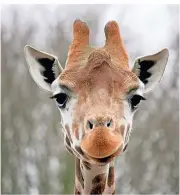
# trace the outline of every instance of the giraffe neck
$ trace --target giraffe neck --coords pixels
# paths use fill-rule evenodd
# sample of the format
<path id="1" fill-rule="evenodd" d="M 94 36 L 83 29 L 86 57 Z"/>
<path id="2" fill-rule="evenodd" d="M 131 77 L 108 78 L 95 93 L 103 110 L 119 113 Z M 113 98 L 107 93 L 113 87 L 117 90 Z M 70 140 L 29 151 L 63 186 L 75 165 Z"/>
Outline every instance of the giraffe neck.
<path id="1" fill-rule="evenodd" d="M 115 192 L 115 188 L 114 169 L 114 162 L 109 163 L 105 165 L 101 166 L 90 164 L 75 157 L 76 166 L 75 167 L 75 194 L 114 194 Z"/>

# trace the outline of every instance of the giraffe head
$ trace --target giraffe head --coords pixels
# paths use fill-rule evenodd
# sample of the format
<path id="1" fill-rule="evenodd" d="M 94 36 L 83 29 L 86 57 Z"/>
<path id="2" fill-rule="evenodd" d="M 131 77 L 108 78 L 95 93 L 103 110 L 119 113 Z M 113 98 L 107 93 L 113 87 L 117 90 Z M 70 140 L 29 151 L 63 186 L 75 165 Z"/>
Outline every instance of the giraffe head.
<path id="1" fill-rule="evenodd" d="M 125 50 L 120 34 L 118 24 L 114 21 L 108 22 L 105 27 L 105 33 L 106 39 L 104 47 L 100 48 L 93 48 L 89 43 L 89 29 L 86 23 L 76 20 L 73 26 L 73 40 L 69 50 L 65 68 L 64 70 L 55 56 L 46 53 L 29 46 L 25 46 L 25 54 L 31 75 L 37 84 L 44 89 L 52 94 L 52 98 L 54 98 L 61 115 L 64 134 L 65 145 L 69 151 L 78 157 L 91 163 L 107 163 L 113 159 L 124 150 L 128 142 L 132 124 L 133 116 L 136 111 L 141 100 L 144 100 L 144 94 L 150 91 L 159 83 L 164 72 L 168 57 L 168 50 L 164 49 L 156 54 L 143 57 L 136 60 L 132 69 L 129 67 L 128 56 Z"/>

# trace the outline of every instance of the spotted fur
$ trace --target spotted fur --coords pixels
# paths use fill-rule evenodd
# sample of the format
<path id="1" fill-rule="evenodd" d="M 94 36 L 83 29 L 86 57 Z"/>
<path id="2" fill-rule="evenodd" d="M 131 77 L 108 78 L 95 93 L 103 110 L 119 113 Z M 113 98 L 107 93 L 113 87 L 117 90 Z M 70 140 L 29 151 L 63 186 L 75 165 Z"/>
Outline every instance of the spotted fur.
<path id="1" fill-rule="evenodd" d="M 111 164 L 119 154 L 126 150 L 130 135 L 133 116 L 135 112 L 130 107 L 132 95 L 138 95 L 143 96 L 143 94 L 149 92 L 161 80 L 168 58 L 168 50 L 165 49 L 153 55 L 143 57 L 135 61 L 132 71 L 129 67 L 129 60 L 123 42 L 117 22 L 113 21 L 108 22 L 104 28 L 106 40 L 104 47 L 98 48 L 91 47 L 89 43 L 89 29 L 86 23 L 76 19 L 73 25 L 73 39 L 68 54 L 65 69 L 63 70 L 56 57 L 29 46 L 25 46 L 25 54 L 29 69 L 32 76 L 36 83 L 47 91 L 53 93 L 53 97 L 57 97 L 61 93 L 65 93 L 67 98 L 62 107 L 56 102 L 62 117 L 64 136 L 64 143 L 70 153 L 76 155 L 76 165 L 75 194 L 114 194 L 114 168 Z"/>
<path id="2" fill-rule="evenodd" d="M 114 166 L 112 166 L 109 168 L 108 181 L 107 183 L 108 185 L 110 188 L 114 183 Z"/>
<path id="3" fill-rule="evenodd" d="M 106 175 L 104 174 L 99 174 L 101 175 L 97 175 L 92 181 L 93 187 L 90 193 L 91 194 L 102 194 L 104 192 L 106 180 Z"/>

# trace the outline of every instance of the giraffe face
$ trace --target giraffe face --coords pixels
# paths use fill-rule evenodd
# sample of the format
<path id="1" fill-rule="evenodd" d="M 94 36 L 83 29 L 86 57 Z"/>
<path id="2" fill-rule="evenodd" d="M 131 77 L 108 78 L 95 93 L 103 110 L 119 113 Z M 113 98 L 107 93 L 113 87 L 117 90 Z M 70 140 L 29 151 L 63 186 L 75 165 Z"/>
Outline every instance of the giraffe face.
<path id="1" fill-rule="evenodd" d="M 65 69 L 57 79 L 52 84 L 53 97 L 55 97 L 56 103 L 61 114 L 65 137 L 65 144 L 70 151 L 84 160 L 96 163 L 103 163 L 108 162 L 120 153 L 121 153 L 126 144 L 127 143 L 131 127 L 133 116 L 143 95 L 144 85 L 132 71 L 121 68 L 116 68 L 107 60 L 105 52 L 100 56 L 104 59 L 99 63 L 93 62 L 93 64 L 89 63 L 83 67 L 81 66 L 71 69 Z M 99 51 L 93 51 L 93 56 L 95 52 L 98 56 Z"/>
<path id="2" fill-rule="evenodd" d="M 89 44 L 89 29 L 86 23 L 76 19 L 73 25 L 73 40 L 69 50 L 65 68 L 64 70 L 55 56 L 38 50 L 30 46 L 25 46 L 25 55 L 31 76 L 38 85 L 48 92 L 52 93 L 61 114 L 64 133 L 64 138 L 67 149 L 78 157 L 91 163 L 106 163 L 112 160 L 126 148 L 132 123 L 132 119 L 140 101 L 144 99 L 143 94 L 153 90 L 155 86 L 159 83 L 163 75 L 168 59 L 169 54 L 166 48 L 157 53 L 152 55 L 142 57 L 136 60 L 132 69 L 130 71 L 128 57 L 124 47 L 117 22 L 113 21 L 108 22 L 104 28 L 106 40 L 103 48 L 96 49 Z"/>

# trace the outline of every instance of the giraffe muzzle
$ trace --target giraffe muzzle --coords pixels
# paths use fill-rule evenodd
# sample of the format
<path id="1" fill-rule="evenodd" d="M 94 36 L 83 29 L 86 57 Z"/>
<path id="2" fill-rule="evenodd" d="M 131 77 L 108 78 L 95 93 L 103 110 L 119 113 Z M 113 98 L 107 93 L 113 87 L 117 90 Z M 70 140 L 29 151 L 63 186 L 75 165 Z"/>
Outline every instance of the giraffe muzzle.
<path id="1" fill-rule="evenodd" d="M 109 131 L 109 129 L 105 127 L 96 127 L 90 132 L 86 134 L 81 143 L 81 148 L 88 156 L 99 159 L 108 157 L 114 154 L 123 147 L 123 138 L 121 134 L 117 132 L 115 132 Z"/>

